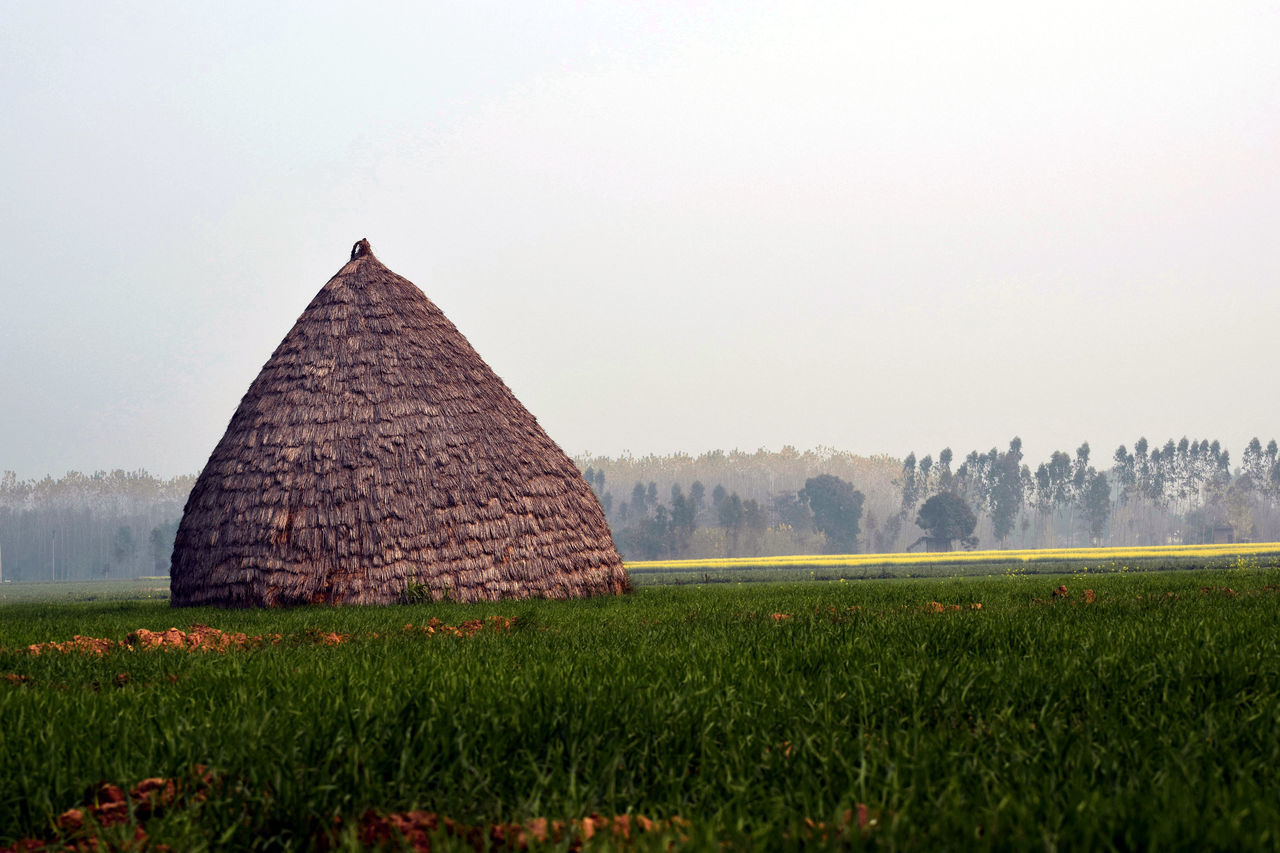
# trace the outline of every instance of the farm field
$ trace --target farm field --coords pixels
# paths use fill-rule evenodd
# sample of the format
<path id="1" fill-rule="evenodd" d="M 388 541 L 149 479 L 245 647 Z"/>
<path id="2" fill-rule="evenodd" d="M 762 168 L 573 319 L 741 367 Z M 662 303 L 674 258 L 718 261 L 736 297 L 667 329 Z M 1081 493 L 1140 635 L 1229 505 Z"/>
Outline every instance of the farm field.
<path id="1" fill-rule="evenodd" d="M 6 582 L 0 585 L 0 607 L 11 603 L 28 602 L 48 602 L 146 600 L 169 600 L 169 578 L 165 576 L 148 578 L 43 582 Z"/>
<path id="2" fill-rule="evenodd" d="M 626 564 L 637 585 L 659 585 L 692 582 L 736 582 L 862 579 L 901 577 L 905 578 L 1035 574 L 1094 573 L 1182 569 L 1222 569 L 1239 565 L 1280 567 L 1280 543 L 1253 543 L 1243 544 L 965 551 L 937 553 L 855 554 L 639 561 Z"/>
<path id="3" fill-rule="evenodd" d="M 1276 848 L 1280 837 L 1280 568 L 1237 555 L 1227 570 L 973 577 L 815 584 L 710 584 L 648 589 L 611 599 L 259 611 L 170 610 L 162 600 L 0 603 L 0 849 L 26 838 L 71 843 L 92 837 L 175 849 L 392 849 L 432 837 L 438 849 L 535 846 L 596 849 L 849 848 Z"/>

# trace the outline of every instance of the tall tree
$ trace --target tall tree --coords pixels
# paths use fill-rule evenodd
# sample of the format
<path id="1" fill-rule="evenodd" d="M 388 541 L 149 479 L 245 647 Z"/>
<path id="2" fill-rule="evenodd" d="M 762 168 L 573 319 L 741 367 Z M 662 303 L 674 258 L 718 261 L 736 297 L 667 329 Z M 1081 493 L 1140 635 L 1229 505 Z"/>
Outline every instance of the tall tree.
<path id="1" fill-rule="evenodd" d="M 728 544 L 729 556 L 737 556 L 740 536 L 744 521 L 744 515 L 743 502 L 736 492 L 729 496 L 722 498 L 719 504 L 718 513 L 720 525 L 725 531 Z"/>
<path id="2" fill-rule="evenodd" d="M 1077 450 L 1075 459 L 1072 469 L 1072 498 L 1078 501 L 1084 493 L 1087 483 L 1090 453 L 1090 445 L 1085 441 Z"/>
<path id="3" fill-rule="evenodd" d="M 953 477 L 951 469 L 951 464 L 953 457 L 951 447 L 946 447 L 939 454 L 937 466 L 938 476 L 938 491 L 950 491 L 952 487 L 952 481 Z"/>
<path id="4" fill-rule="evenodd" d="M 648 511 L 647 494 L 643 482 L 637 481 L 634 486 L 630 503 L 631 512 L 638 516 L 644 516 Z"/>
<path id="5" fill-rule="evenodd" d="M 824 474 L 807 480 L 804 488 L 799 494 L 801 499 L 808 504 L 813 515 L 815 528 L 825 535 L 830 549 L 837 553 L 848 553 L 856 551 L 864 496 L 846 481 L 833 475 Z"/>
<path id="6" fill-rule="evenodd" d="M 1015 437 L 1010 443 L 1008 451 L 998 455 L 994 449 L 990 455 L 995 457 L 989 469 L 991 481 L 990 496 L 990 512 L 994 535 L 1001 545 L 1012 530 L 1023 504 L 1027 483 L 1031 479 L 1028 471 L 1024 479 L 1024 468 L 1021 464 L 1022 455 L 1020 438 Z"/>
<path id="7" fill-rule="evenodd" d="M 909 517 L 910 513 L 914 511 L 919 499 L 919 488 L 916 469 L 916 458 L 914 452 L 909 452 L 903 463 L 902 470 L 902 497 L 900 514 L 904 517 Z"/>
<path id="8" fill-rule="evenodd" d="M 1105 474 L 1089 468 L 1085 478 L 1086 483 L 1081 501 L 1084 517 L 1088 525 L 1093 543 L 1099 544 L 1105 531 L 1111 512 L 1111 486 Z"/>
<path id="9" fill-rule="evenodd" d="M 918 494 L 922 497 L 928 494 L 932 488 L 931 475 L 934 467 L 934 463 L 931 455 L 927 455 L 918 461 Z"/>
<path id="10" fill-rule="evenodd" d="M 705 488 L 701 482 L 696 480 L 690 485 L 689 498 L 696 522 L 697 515 L 701 512 L 704 502 L 705 496 Z"/>
<path id="11" fill-rule="evenodd" d="M 675 554 L 682 555 L 687 550 L 689 541 L 696 526 L 696 511 L 693 502 L 685 496 L 678 484 L 673 484 L 671 488 L 671 498 L 670 531 L 672 536 L 671 551 Z"/>

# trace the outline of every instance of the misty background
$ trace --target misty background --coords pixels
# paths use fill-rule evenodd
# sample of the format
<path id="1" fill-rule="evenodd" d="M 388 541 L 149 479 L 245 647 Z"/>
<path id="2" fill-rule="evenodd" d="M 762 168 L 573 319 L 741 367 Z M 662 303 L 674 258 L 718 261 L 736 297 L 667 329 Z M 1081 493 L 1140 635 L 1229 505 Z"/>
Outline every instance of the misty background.
<path id="1" fill-rule="evenodd" d="M 198 472 L 260 366 L 359 237 L 437 303 L 568 453 L 580 459 L 797 451 L 902 460 L 952 446 L 959 461 L 1020 436 L 1030 470 L 1089 441 L 1099 471 L 1119 444 L 1196 435 L 1231 449 L 1234 469 L 1250 439 L 1279 432 L 1274 325 L 1280 310 L 1280 156 L 1280 12 L 1272 3 L 1077 3 L 1059 8 L 1010 3 L 469 3 L 92 4 L 17 1 L 6 5 L 0 48 L 4 204 L 0 206 L 0 468 L 27 485 L 75 471 L 171 483 Z M 804 487 L 789 480 L 754 499 Z M 869 496 L 898 487 L 853 483 Z M 146 538 L 158 524 L 140 520 L 133 535 Z"/>
<path id="2" fill-rule="evenodd" d="M 829 448 L 707 452 L 699 455 L 579 456 L 574 460 L 601 502 L 620 553 L 628 560 L 833 553 L 842 554 L 973 548 L 1050 548 L 1280 541 L 1280 446 L 1253 438 L 1237 459 L 1218 439 L 1149 441 L 1144 437 L 1106 453 L 1095 453 L 1086 441 L 1072 451 L 1058 450 L 1041 462 L 1025 457 L 1020 437 L 1003 446 L 960 454 L 945 446 L 936 453 L 865 457 Z M 115 471 L 22 481 L 11 471 L 0 476 L 0 578 L 43 581 L 162 576 L 168 573 L 174 538 L 193 476 L 160 479 L 145 472 Z M 960 532 L 940 530 L 928 508 L 944 495 L 961 504 L 969 524 Z"/>

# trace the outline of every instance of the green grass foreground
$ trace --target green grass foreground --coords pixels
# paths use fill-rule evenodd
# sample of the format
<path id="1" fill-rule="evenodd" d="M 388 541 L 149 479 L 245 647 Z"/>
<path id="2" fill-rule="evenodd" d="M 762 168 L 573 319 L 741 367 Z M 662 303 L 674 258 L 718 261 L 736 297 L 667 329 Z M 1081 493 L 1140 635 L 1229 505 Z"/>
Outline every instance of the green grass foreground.
<path id="1" fill-rule="evenodd" d="M 191 778 L 195 765 L 206 765 L 218 780 L 206 793 L 102 831 L 103 838 L 127 839 L 144 823 L 148 842 L 179 850 L 355 848 L 362 814 L 422 809 L 473 825 L 633 814 L 688 820 L 678 832 L 636 835 L 627 849 L 763 848 L 1276 849 L 1280 837 L 1280 569 L 1246 568 L 1229 571 L 663 588 L 602 600 L 264 611 L 172 610 L 154 601 L 0 604 L 0 847 L 24 837 L 58 839 L 57 819 L 103 780 L 128 788 L 149 777 Z M 27 644 L 86 636 L 124 640 L 131 630 L 195 624 L 283 639 L 257 648 L 216 652 L 114 650 L 101 657 L 79 652 L 29 654 Z M 492 616 L 513 618 L 465 637 L 401 630 L 436 618 L 449 625 Z M 868 808 L 865 827 L 843 819 L 860 804 Z M 328 631 L 352 636 L 337 646 L 320 641 Z M 1066 601 L 1051 595 L 1060 582 L 1069 587 Z"/>

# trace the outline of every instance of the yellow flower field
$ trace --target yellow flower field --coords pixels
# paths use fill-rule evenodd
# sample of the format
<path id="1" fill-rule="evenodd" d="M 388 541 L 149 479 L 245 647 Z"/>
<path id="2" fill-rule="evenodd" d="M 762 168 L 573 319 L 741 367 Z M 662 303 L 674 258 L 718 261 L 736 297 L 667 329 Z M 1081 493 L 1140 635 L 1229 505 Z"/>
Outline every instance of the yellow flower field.
<path id="1" fill-rule="evenodd" d="M 790 555 L 784 556 L 635 561 L 626 563 L 627 569 L 644 571 L 663 570 L 703 570 L 745 568 L 770 568 L 807 567 L 854 568 L 869 566 L 973 563 L 1031 563 L 1054 561 L 1083 561 L 1118 562 L 1156 558 L 1214 558 L 1280 556 L 1280 542 L 1265 543 L 1092 548 L 960 551 L 927 553 L 891 553 L 828 555 Z"/>

